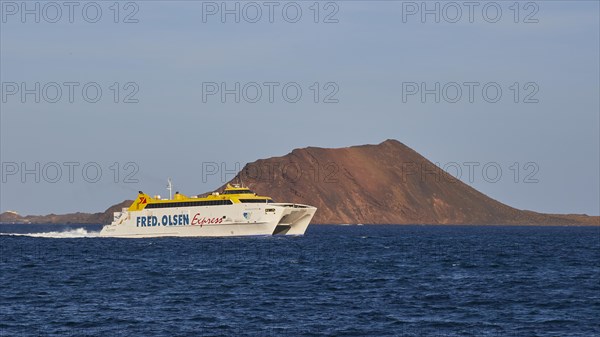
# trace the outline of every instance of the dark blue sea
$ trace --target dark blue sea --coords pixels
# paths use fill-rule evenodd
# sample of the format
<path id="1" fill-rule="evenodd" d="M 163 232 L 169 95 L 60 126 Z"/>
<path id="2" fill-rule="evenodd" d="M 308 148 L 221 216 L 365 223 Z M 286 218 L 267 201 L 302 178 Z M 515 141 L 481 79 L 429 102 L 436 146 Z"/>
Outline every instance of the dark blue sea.
<path id="1" fill-rule="evenodd" d="M 94 238 L 100 226 L 22 225 L 0 225 L 0 233 L 38 233 L 31 236 L 0 234 L 0 336 L 368 336 L 600 336 L 600 228 L 579 227 L 427 226 L 311 226 L 304 237 L 200 238 L 113 239 Z"/>

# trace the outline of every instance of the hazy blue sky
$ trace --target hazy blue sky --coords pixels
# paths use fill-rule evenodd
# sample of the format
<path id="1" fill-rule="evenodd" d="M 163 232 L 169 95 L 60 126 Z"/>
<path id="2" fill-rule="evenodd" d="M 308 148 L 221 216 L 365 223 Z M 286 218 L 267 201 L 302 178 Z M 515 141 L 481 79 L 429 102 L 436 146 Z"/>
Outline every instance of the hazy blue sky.
<path id="1" fill-rule="evenodd" d="M 517 208 L 556 213 L 600 213 L 599 3 L 595 1 L 552 1 L 520 2 L 518 14 L 513 2 L 478 2 L 470 19 L 468 7 L 458 1 L 462 16 L 457 18 L 456 7 L 440 1 L 440 23 L 432 13 L 421 18 L 421 9 L 406 1 L 342 1 L 318 3 L 318 15 L 313 1 L 275 3 L 271 24 L 266 3 L 257 2 L 263 13 L 255 24 L 256 6 L 240 2 L 240 23 L 229 13 L 223 21 L 213 3 L 196 1 L 139 1 L 120 3 L 118 15 L 113 2 L 77 3 L 70 19 L 68 6 L 58 1 L 62 14 L 46 2 L 27 2 L 31 11 L 39 3 L 40 23 L 32 13 L 21 16 L 20 2 L 2 1 L 0 32 L 0 78 L 2 85 L 0 128 L 2 175 L 0 211 L 15 210 L 23 214 L 38 214 L 104 210 L 109 205 L 134 196 L 138 190 L 165 195 L 165 179 L 172 176 L 178 190 L 192 195 L 222 185 L 219 175 L 202 180 L 203 162 L 225 163 L 230 169 L 257 159 L 283 155 L 300 146 L 341 147 L 397 139 L 441 166 L 461 165 L 463 180 L 492 197 Z M 205 96 L 212 83 L 225 83 L 228 88 L 255 82 L 262 87 L 262 97 L 254 104 L 255 88 L 251 85 L 236 104 L 234 94 Z M 436 104 L 434 95 L 407 94 L 415 82 L 431 89 L 440 82 L 440 102 Z M 87 84 L 88 100 L 94 99 L 96 83 L 103 91 L 96 104 L 85 101 L 81 89 Z M 40 103 L 32 92 L 21 98 L 22 88 L 34 91 L 36 82 L 40 83 Z M 40 164 L 39 183 L 34 172 L 21 177 L 23 167 L 35 171 L 36 162 Z M 295 83 L 303 90 L 296 104 L 283 99 L 293 99 Z M 276 82 L 272 104 L 264 82 Z M 469 183 L 467 162 L 479 162 Z M 476 82 L 471 104 L 465 82 Z M 125 182 L 125 175 L 136 170 L 137 183 Z M 72 104 L 66 82 L 76 82 Z M 319 82 L 319 103 L 314 103 L 314 82 Z M 322 102 L 335 91 L 336 104 Z M 286 98 L 280 92 L 286 83 L 291 83 Z M 501 168 L 503 174 L 493 182 L 495 168 Z M 93 183 L 96 168 L 102 169 L 102 176 Z M 493 103 L 495 91 L 499 86 L 503 94 Z M 297 22 L 293 22 L 298 6 L 303 11 Z M 84 165 L 88 170 L 87 182 L 81 175 Z M 456 85 L 461 88 L 463 96 L 456 98 Z M 56 85 L 61 88 L 62 97 L 56 98 Z M 73 182 L 69 181 L 69 164 L 73 169 Z M 61 167 L 62 177 L 56 177 L 56 166 Z M 484 177 L 481 170 L 487 163 L 488 175 Z M 120 95 L 114 103 L 117 81 Z M 121 174 L 115 179 L 116 161 Z M 429 9 L 435 8 L 437 2 L 429 1 Z M 231 10 L 237 2 L 226 2 Z M 487 97 L 481 93 L 487 83 Z M 103 14 L 96 18 L 97 6 Z"/>

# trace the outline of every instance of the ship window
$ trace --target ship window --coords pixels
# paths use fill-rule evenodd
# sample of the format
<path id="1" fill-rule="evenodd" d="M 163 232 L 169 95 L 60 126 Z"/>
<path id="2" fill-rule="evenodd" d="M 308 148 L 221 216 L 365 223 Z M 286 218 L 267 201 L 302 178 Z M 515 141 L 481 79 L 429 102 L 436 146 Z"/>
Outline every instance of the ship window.
<path id="1" fill-rule="evenodd" d="M 238 200 L 242 203 L 267 203 L 272 202 L 271 200 L 267 199 L 240 199 Z"/>
<path id="2" fill-rule="evenodd" d="M 227 190 L 222 193 L 223 194 L 254 194 L 254 192 L 250 190 Z"/>
<path id="3" fill-rule="evenodd" d="M 205 201 L 181 202 L 156 203 L 147 205 L 146 208 L 152 209 L 159 208 L 164 208 L 187 207 L 207 206 L 228 205 L 232 204 L 232 200 L 207 200 Z"/>

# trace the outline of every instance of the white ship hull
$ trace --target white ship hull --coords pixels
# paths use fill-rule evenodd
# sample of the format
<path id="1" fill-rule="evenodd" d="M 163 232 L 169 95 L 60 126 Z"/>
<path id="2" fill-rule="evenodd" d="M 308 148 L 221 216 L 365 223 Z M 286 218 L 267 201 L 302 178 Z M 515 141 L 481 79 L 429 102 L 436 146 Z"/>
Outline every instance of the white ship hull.
<path id="1" fill-rule="evenodd" d="M 316 211 L 316 208 L 308 205 L 277 203 L 239 203 L 231 205 L 185 207 L 162 209 L 147 209 L 129 212 L 125 209 L 121 212 L 116 212 L 113 223 L 104 227 L 100 233 L 101 237 L 139 238 L 160 237 L 213 237 L 236 236 L 287 235 L 303 235 Z"/>

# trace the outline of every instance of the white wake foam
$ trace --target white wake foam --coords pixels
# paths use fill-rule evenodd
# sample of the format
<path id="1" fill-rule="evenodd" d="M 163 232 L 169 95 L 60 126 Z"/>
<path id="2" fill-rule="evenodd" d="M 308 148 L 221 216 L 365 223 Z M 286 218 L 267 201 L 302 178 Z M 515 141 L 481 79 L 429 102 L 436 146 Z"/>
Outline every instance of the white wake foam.
<path id="1" fill-rule="evenodd" d="M 62 231 L 57 231 L 34 233 L 0 233 L 0 235 L 21 236 L 35 237 L 50 238 L 80 238 L 97 237 L 100 232 L 96 231 L 88 231 L 83 228 L 79 228 L 75 229 L 70 229 Z"/>

